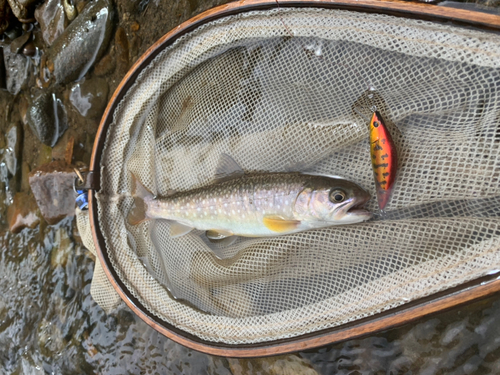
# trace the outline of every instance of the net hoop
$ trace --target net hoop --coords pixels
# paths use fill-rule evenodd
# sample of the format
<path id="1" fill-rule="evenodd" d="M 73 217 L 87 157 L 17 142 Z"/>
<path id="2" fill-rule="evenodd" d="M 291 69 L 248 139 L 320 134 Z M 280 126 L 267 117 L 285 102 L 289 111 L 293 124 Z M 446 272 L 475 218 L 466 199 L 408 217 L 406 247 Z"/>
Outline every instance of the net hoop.
<path id="1" fill-rule="evenodd" d="M 100 189 L 99 171 L 101 167 L 101 159 L 107 131 L 112 119 L 115 108 L 142 70 L 162 51 L 182 36 L 203 24 L 226 16 L 244 12 L 276 8 L 276 2 L 267 0 L 251 0 L 221 6 L 207 11 L 189 20 L 172 30 L 146 51 L 125 76 L 109 102 L 101 121 L 93 148 L 90 168 L 93 172 L 89 197 L 89 211 L 93 237 L 99 260 L 109 280 L 124 302 L 143 320 L 154 329 L 171 339 L 190 348 L 213 355 L 233 357 L 259 357 L 286 353 L 313 348 L 370 334 L 410 322 L 427 315 L 457 306 L 480 298 L 484 298 L 500 290 L 500 272 L 495 273 L 431 296 L 412 302 L 400 307 L 349 324 L 288 339 L 253 344 L 233 345 L 205 341 L 165 322 L 149 312 L 127 289 L 117 275 L 111 264 L 98 223 L 96 192 Z M 289 1 L 283 0 L 279 2 L 279 7 L 318 7 L 384 14 L 442 22 L 452 22 L 488 30 L 500 31 L 500 17 L 483 13 L 444 8 L 426 4 L 413 4 L 388 1 L 368 0 L 358 1 L 354 4 L 346 1 Z"/>

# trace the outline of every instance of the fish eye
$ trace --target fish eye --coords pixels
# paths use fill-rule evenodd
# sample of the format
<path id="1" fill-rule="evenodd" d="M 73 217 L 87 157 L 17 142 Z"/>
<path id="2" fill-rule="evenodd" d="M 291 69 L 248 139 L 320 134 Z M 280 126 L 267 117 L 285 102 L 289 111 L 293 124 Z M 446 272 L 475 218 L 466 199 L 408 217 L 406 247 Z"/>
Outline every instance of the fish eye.
<path id="1" fill-rule="evenodd" d="M 378 121 L 374 121 L 373 126 L 374 124 L 375 129 L 376 128 L 379 126 L 379 122 Z"/>
<path id="2" fill-rule="evenodd" d="M 330 201 L 334 203 L 340 203 L 344 201 L 346 197 L 346 195 L 343 191 L 339 190 L 332 190 L 329 195 Z"/>

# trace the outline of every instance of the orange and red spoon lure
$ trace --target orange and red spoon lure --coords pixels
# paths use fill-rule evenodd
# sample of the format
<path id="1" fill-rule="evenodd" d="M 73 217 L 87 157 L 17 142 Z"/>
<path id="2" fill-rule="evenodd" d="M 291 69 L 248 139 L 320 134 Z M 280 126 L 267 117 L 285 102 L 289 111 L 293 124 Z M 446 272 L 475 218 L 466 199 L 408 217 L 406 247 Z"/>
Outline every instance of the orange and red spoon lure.
<path id="1" fill-rule="evenodd" d="M 383 210 L 388 203 L 395 180 L 397 168 L 397 154 L 395 145 L 389 132 L 379 112 L 375 110 L 370 121 L 370 147 L 372 163 L 376 186 L 378 202 L 380 210 Z"/>

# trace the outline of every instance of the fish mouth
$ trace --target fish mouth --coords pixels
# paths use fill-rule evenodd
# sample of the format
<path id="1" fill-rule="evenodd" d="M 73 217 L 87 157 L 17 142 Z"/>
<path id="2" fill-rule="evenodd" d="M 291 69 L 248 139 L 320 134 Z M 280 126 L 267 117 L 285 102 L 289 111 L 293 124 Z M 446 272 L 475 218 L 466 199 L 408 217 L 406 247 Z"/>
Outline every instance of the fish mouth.
<path id="1" fill-rule="evenodd" d="M 364 206 L 368 201 L 370 198 L 370 196 L 366 196 L 361 198 L 354 202 L 353 203 L 346 211 L 346 215 L 365 216 L 366 220 L 372 217 L 372 213 L 366 209 L 365 210 Z"/>

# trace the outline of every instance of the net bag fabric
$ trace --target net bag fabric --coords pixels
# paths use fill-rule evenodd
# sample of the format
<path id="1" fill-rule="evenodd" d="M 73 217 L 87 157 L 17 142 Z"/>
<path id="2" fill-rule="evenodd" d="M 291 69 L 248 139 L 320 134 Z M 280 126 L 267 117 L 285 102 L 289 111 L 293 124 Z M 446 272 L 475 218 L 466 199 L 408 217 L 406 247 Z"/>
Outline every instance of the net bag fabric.
<path id="1" fill-rule="evenodd" d="M 150 313 L 184 331 L 208 341 L 235 344 L 256 343 L 297 336 L 363 318 L 488 274 L 500 266 L 499 107 L 500 41 L 496 35 L 463 28 L 389 16 L 337 10 L 285 8 L 244 13 L 219 19 L 193 30 L 162 51 L 141 73 L 114 111 L 101 160 L 101 190 L 96 193 L 99 223 L 113 269 L 126 287 Z M 131 174 L 135 175 L 146 187 L 159 196 L 210 184 L 222 152 L 233 157 L 245 171 L 283 172 L 292 170 L 342 176 L 375 194 L 366 120 L 362 117 L 372 99 L 393 130 L 399 156 L 398 179 L 384 219 L 270 238 L 241 238 L 228 248 L 215 248 L 199 230 L 178 238 L 170 238 L 168 221 L 154 220 L 130 227 L 126 217 L 133 204 Z M 114 291 L 95 282 L 92 286 L 94 295 L 115 297 Z M 377 98 L 366 100 L 367 88 L 373 88 Z M 368 205 L 376 212 L 376 197 Z M 216 249 L 223 259 L 213 256 Z"/>
<path id="2" fill-rule="evenodd" d="M 120 297 L 107 278 L 100 262 L 96 261 L 92 280 L 90 292 L 94 300 L 98 303 L 101 308 L 108 313 L 117 307 L 118 307 L 121 301 Z M 96 249 L 93 241 L 89 218 L 89 212 L 85 210 L 81 210 L 77 207 L 75 211 L 77 227 L 81 236 L 82 242 L 86 249 L 97 259 Z"/>

